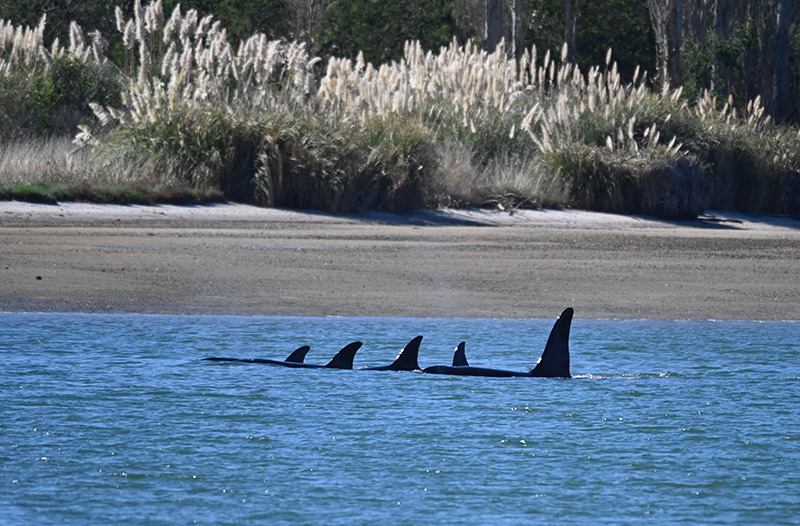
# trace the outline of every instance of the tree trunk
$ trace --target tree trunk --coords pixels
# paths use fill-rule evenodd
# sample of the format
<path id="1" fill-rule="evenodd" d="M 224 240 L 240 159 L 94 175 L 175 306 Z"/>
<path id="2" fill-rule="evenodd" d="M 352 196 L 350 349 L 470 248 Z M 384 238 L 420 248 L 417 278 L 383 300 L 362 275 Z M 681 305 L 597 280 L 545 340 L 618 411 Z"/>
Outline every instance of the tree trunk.
<path id="1" fill-rule="evenodd" d="M 656 43 L 657 53 L 657 76 L 662 84 L 669 84 L 669 35 L 668 31 L 669 27 L 669 17 L 672 10 L 674 0 L 648 0 L 649 13 Z"/>
<path id="2" fill-rule="evenodd" d="M 669 15 L 668 44 L 669 55 L 667 67 L 668 71 L 668 81 L 670 85 L 676 87 L 682 85 L 681 59 L 683 10 L 683 0 L 672 0 L 673 7 Z"/>
<path id="3" fill-rule="evenodd" d="M 682 81 L 680 59 L 682 40 L 682 30 L 683 0 L 647 0 L 658 53 L 658 75 L 662 84 L 674 86 L 680 85 Z"/>
<path id="4" fill-rule="evenodd" d="M 779 121 L 785 120 L 789 113 L 790 109 L 789 84 L 789 61 L 790 43 L 789 32 L 792 16 L 793 0 L 779 0 L 777 8 L 776 33 L 773 67 L 773 117 Z"/>
<path id="5" fill-rule="evenodd" d="M 524 32 L 523 27 L 524 5 L 524 0 L 512 0 L 511 16 L 512 20 L 512 55 L 518 60 L 521 58 L 524 52 Z"/>
<path id="6" fill-rule="evenodd" d="M 290 37 L 295 40 L 305 42 L 308 50 L 310 54 L 315 55 L 319 52 L 319 46 L 313 37 L 316 32 L 319 13 L 325 11 L 326 0 L 287 0 L 287 8 L 289 13 L 291 13 L 290 23 Z"/>
<path id="7" fill-rule="evenodd" d="M 731 12 L 729 4 L 729 0 L 717 0 L 715 5 L 714 16 L 714 29 L 717 36 L 720 40 L 726 41 L 730 38 L 731 16 Z M 721 95 L 728 95 L 730 92 L 730 74 L 728 68 L 725 64 L 715 64 L 716 72 L 716 78 L 720 82 L 714 87 Z"/>
<path id="8" fill-rule="evenodd" d="M 502 22 L 503 16 L 503 12 L 502 8 L 503 4 L 503 0 L 486 0 L 486 18 L 485 41 L 484 47 L 486 51 L 490 53 L 494 52 L 501 40 L 503 35 L 503 26 Z"/>
<path id="9" fill-rule="evenodd" d="M 752 45 L 745 48 L 744 59 L 744 82 L 745 88 L 744 93 L 746 102 L 755 99 L 759 94 L 759 78 L 758 63 L 759 65 L 758 48 L 754 49 Z M 758 20 L 758 14 L 760 6 L 757 1 L 743 2 L 745 10 L 745 16 L 749 18 L 751 23 L 757 26 L 754 21 Z M 753 38 L 755 34 L 749 34 L 748 37 Z M 744 17 L 743 20 L 748 20 Z"/>
<path id="10" fill-rule="evenodd" d="M 577 20 L 579 12 L 579 0 L 564 0 L 565 31 L 565 36 L 564 40 L 567 46 L 567 52 L 566 61 L 572 63 L 576 63 L 577 47 Z"/>

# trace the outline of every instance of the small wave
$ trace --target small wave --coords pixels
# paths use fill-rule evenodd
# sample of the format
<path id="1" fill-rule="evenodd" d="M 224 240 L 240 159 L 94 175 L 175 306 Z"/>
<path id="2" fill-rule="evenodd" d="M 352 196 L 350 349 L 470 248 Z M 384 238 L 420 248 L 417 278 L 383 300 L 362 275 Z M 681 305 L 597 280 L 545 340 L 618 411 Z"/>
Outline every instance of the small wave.
<path id="1" fill-rule="evenodd" d="M 684 374 L 668 371 L 663 372 L 645 373 L 588 373 L 573 376 L 573 379 L 594 379 L 598 380 L 607 379 L 638 380 L 649 379 L 672 378 L 688 378 L 688 376 Z"/>

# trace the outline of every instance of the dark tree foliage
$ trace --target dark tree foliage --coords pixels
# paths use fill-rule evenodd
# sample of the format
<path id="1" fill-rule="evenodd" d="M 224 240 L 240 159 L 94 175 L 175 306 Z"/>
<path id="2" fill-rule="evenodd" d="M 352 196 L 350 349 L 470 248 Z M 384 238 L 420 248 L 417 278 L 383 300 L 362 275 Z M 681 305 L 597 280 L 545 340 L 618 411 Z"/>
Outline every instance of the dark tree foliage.
<path id="1" fill-rule="evenodd" d="M 90 64 L 84 64 L 73 58 L 66 57 L 56 59 L 50 69 L 46 72 L 32 76 L 19 71 L 7 76 L 0 76 L 0 142 L 32 136 L 69 135 L 76 133 L 78 124 L 86 122 L 94 123 L 94 114 L 89 106 L 90 102 L 116 107 L 121 103 L 119 79 L 113 70 L 103 68 Z"/>
<path id="2" fill-rule="evenodd" d="M 528 16 L 525 25 L 525 45 L 529 47 L 536 44 L 540 58 L 548 49 L 553 53 L 559 53 L 564 41 L 564 10 L 562 2 L 554 2 L 546 0 L 528 0 Z"/>
<path id="3" fill-rule="evenodd" d="M 167 17 L 179 3 L 183 13 L 194 8 L 202 16 L 210 14 L 226 28 L 229 41 L 236 42 L 247 38 L 256 33 L 262 33 L 271 39 L 286 37 L 290 34 L 288 5 L 285 0 L 164 0 L 163 5 Z"/>
<path id="4" fill-rule="evenodd" d="M 115 6 L 124 4 L 107 0 L 0 0 L 0 19 L 11 20 L 14 24 L 35 27 L 43 15 L 47 14 L 47 23 L 44 37 L 46 42 L 50 42 L 57 37 L 64 44 L 68 43 L 69 28 L 70 22 L 75 21 L 81 25 L 86 31 L 99 30 L 107 39 L 116 32 L 115 27 L 114 10 Z"/>
<path id="5" fill-rule="evenodd" d="M 735 106 L 741 108 L 758 96 L 768 112 L 777 120 L 789 119 L 796 121 L 800 115 L 800 36 L 797 28 L 800 15 L 789 0 L 720 0 L 709 3 L 698 0 L 684 0 L 684 43 L 681 51 L 680 64 L 685 92 L 691 100 L 707 89 L 722 99 L 732 98 Z"/>
<path id="6" fill-rule="evenodd" d="M 377 64 L 400 58 L 403 52 L 404 43 L 408 40 L 419 40 L 425 49 L 435 49 L 448 43 L 452 37 L 453 29 L 450 0 L 335 0 L 327 4 L 317 38 L 322 54 L 353 58 L 362 50 L 366 60 Z"/>
<path id="7" fill-rule="evenodd" d="M 623 79 L 630 78 L 637 66 L 651 74 L 655 71 L 655 42 L 650 24 L 646 0 L 605 0 L 601 2 L 578 2 L 576 30 L 577 63 L 584 69 L 596 65 L 603 65 L 609 47 L 613 52 L 613 60 L 617 63 Z M 536 44 L 540 58 L 549 49 L 554 57 L 559 57 L 565 36 L 564 3 L 545 0 L 528 0 L 529 17 L 526 26 L 526 45 Z"/>
<path id="8" fill-rule="evenodd" d="M 121 7 L 127 18 L 133 14 L 133 1 L 95 0 L 0 0 L 0 18 L 11 21 L 18 25 L 36 26 L 42 15 L 47 14 L 45 40 L 50 43 L 56 36 L 65 45 L 68 41 L 68 29 L 71 21 L 76 21 L 86 32 L 97 30 L 114 45 L 119 38 L 117 33 L 114 12 L 116 6 Z M 167 17 L 179 3 L 183 12 L 195 8 L 201 16 L 212 15 L 227 29 L 229 39 L 233 42 L 246 38 L 257 32 L 274 39 L 288 36 L 291 30 L 289 26 L 289 14 L 286 0 L 163 0 L 163 6 Z M 142 0 L 144 6 L 149 0 Z"/>
<path id="9" fill-rule="evenodd" d="M 655 71 L 656 65 L 655 59 L 656 55 L 655 41 L 645 0 L 606 0 L 602 2 L 582 2 L 580 17 L 578 21 L 578 63 L 582 66 L 600 65 L 604 63 L 607 50 L 612 48 L 613 56 L 612 60 L 616 61 L 624 79 L 629 79 L 637 66 L 651 74 Z"/>
<path id="10" fill-rule="evenodd" d="M 725 98 L 729 95 L 733 95 L 735 99 L 741 101 L 743 95 L 740 91 L 741 87 L 736 85 L 736 78 L 729 73 L 735 71 L 741 63 L 741 59 L 752 42 L 749 36 L 749 32 L 746 26 L 735 27 L 729 38 L 723 38 L 713 33 L 708 33 L 703 41 L 691 40 L 684 45 L 681 60 L 681 65 L 683 69 L 684 89 L 686 96 L 692 100 L 700 96 L 704 89 L 711 89 L 715 95 Z M 725 76 L 721 76 L 721 71 L 728 72 Z"/>

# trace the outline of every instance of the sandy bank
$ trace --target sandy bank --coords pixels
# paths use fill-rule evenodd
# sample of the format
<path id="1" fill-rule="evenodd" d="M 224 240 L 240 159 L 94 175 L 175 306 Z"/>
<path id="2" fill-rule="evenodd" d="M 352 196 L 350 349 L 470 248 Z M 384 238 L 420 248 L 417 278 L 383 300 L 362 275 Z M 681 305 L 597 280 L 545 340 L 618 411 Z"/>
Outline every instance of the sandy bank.
<path id="1" fill-rule="evenodd" d="M 348 217 L 225 204 L 193 207 L 92 205 L 72 203 L 54 206 L 0 201 L 0 311 L 103 311 L 237 314 L 524 317 L 552 317 L 569 305 L 582 317 L 800 319 L 800 221 L 781 218 L 758 218 L 719 213 L 700 221 L 673 223 L 643 218 L 575 211 L 525 211 L 514 214 L 477 211 L 424 212 L 410 216 L 382 214 Z"/>

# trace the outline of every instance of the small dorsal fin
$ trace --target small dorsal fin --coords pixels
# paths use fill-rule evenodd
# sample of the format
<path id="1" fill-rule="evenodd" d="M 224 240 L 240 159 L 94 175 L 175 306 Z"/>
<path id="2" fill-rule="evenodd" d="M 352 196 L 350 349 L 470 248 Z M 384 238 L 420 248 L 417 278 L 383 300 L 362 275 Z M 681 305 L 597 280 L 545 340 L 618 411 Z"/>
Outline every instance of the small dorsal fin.
<path id="1" fill-rule="evenodd" d="M 545 348 L 542 355 L 537 364 L 531 372 L 531 375 L 537 377 L 562 377 L 567 378 L 571 377 L 570 371 L 569 338 L 571 323 L 574 312 L 572 308 L 566 308 L 556 321 L 552 329 Z"/>
<path id="2" fill-rule="evenodd" d="M 326 366 L 327 368 L 348 369 L 352 369 L 355 355 L 362 345 L 362 342 L 356 341 L 347 345 L 336 354 Z"/>
<path id="3" fill-rule="evenodd" d="M 309 346 L 305 345 L 300 347 L 295 350 L 286 358 L 285 362 L 299 363 L 303 363 L 305 358 L 307 354 L 310 350 Z"/>
<path id="4" fill-rule="evenodd" d="M 412 339 L 401 351 L 397 356 L 394 362 L 389 366 L 388 370 L 399 371 L 413 371 L 420 370 L 418 363 L 418 355 L 419 349 L 423 336 L 420 335 Z"/>
<path id="5" fill-rule="evenodd" d="M 461 341 L 458 345 L 455 350 L 453 358 L 452 366 L 456 367 L 465 366 L 470 366 L 465 355 L 465 342 Z"/>

